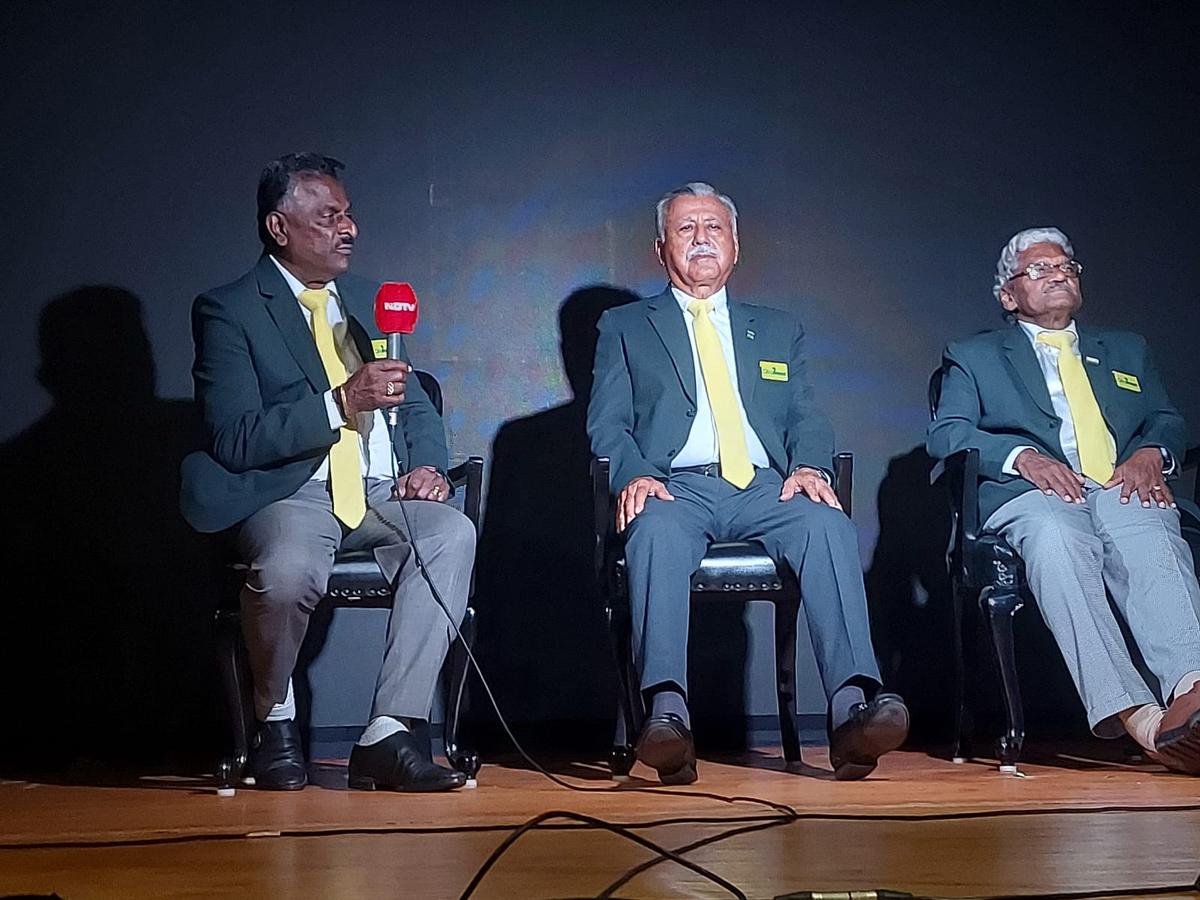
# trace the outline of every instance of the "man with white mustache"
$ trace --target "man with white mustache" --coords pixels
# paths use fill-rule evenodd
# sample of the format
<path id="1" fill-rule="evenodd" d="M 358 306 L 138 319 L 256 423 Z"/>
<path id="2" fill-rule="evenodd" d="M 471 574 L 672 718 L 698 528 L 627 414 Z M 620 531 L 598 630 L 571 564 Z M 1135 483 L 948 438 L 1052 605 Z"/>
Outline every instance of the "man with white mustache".
<path id="1" fill-rule="evenodd" d="M 1050 227 L 1027 229 L 1013 236 L 1000 254 L 993 291 L 1011 325 L 952 343 L 944 350 L 942 395 L 927 437 L 928 452 L 938 459 L 972 447 L 980 452 L 979 515 L 986 531 L 1002 535 L 1020 555 L 1039 610 L 1058 643 L 1097 737 L 1116 737 L 1127 731 L 1146 751 L 1173 770 L 1200 775 L 1200 592 L 1190 549 L 1180 534 L 1180 514 L 1167 479 L 1178 472 L 1187 437 L 1185 422 L 1170 401 L 1145 339 L 1135 333 L 1079 326 L 1074 317 L 1081 306 L 1080 265 L 1065 233 Z M 1120 613 L 1156 682 L 1152 688 L 1138 672 L 1116 614 Z"/>
<path id="2" fill-rule="evenodd" d="M 653 298 L 607 311 L 601 319 L 587 426 L 594 454 L 610 458 L 617 530 L 623 534 L 632 616 L 634 657 L 648 714 L 637 744 L 638 759 L 656 770 L 664 784 L 687 784 L 698 776 L 686 696 L 690 579 L 711 542 L 755 540 L 796 575 L 827 698 L 831 761 L 838 779 L 861 779 L 873 771 L 880 756 L 900 746 L 908 733 L 908 712 L 899 696 L 882 693 L 871 639 L 855 527 L 840 506 L 831 485 L 833 435 L 827 418 L 817 409 L 806 371 L 803 327 L 790 313 L 729 300 L 725 285 L 738 259 L 737 211 L 733 201 L 705 183 L 693 182 L 665 195 L 657 205 L 655 251 L 670 280 L 665 290 Z"/>

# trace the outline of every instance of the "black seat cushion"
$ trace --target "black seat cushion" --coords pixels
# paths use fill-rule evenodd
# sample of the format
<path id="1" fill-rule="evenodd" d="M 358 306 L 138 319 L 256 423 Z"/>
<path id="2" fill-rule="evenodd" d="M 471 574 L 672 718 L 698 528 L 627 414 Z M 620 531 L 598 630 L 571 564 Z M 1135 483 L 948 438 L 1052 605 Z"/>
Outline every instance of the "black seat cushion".
<path id="1" fill-rule="evenodd" d="M 373 551 L 342 551 L 336 556 L 326 592 L 326 598 L 337 603 L 351 603 L 356 606 L 380 605 L 391 607 L 391 590 L 377 563 Z"/>
<path id="2" fill-rule="evenodd" d="M 692 577 L 692 590 L 696 592 L 744 592 L 777 591 L 784 589 L 785 580 L 774 560 L 769 557 L 760 542 L 741 542 L 715 543 L 711 545 L 698 570 Z"/>

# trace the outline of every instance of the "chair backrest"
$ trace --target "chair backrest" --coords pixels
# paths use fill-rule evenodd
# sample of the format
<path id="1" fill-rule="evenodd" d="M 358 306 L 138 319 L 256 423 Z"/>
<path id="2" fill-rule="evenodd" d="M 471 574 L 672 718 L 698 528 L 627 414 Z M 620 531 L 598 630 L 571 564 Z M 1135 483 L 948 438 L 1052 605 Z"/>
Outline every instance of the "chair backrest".
<path id="1" fill-rule="evenodd" d="M 936 419 L 937 408 L 940 400 L 944 375 L 944 369 L 940 366 L 932 372 L 929 380 L 928 389 L 928 401 L 929 413 L 931 421 Z"/>
<path id="2" fill-rule="evenodd" d="M 417 377 L 419 383 L 429 397 L 435 409 L 440 417 L 443 413 L 443 397 L 441 388 L 437 379 L 430 373 L 426 371 L 414 369 L 414 373 Z"/>

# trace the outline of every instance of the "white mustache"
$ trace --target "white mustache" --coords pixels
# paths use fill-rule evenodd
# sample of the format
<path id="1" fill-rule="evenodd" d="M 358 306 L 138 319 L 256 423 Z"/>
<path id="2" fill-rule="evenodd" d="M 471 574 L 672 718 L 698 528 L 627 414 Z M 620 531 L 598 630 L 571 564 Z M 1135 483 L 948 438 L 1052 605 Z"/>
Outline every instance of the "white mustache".
<path id="1" fill-rule="evenodd" d="M 716 257 L 718 254 L 716 249 L 712 244 L 705 243 L 696 245 L 688 250 L 686 256 L 686 261 L 690 261 L 699 256 L 711 256 Z"/>

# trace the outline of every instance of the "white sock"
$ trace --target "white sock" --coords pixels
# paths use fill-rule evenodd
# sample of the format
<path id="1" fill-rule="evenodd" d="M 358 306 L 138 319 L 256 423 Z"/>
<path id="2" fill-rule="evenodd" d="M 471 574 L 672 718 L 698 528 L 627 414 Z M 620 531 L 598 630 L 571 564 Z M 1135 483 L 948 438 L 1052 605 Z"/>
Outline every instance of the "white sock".
<path id="1" fill-rule="evenodd" d="M 1200 681 L 1200 670 L 1195 670 L 1184 675 L 1177 684 L 1172 694 L 1172 700 L 1176 699 L 1192 690 Z"/>
<path id="2" fill-rule="evenodd" d="M 1142 748 L 1151 752 L 1155 752 L 1155 738 L 1165 711 L 1156 704 L 1146 704 L 1139 707 L 1124 711 L 1119 715 L 1126 730 Z"/>
<path id="3" fill-rule="evenodd" d="M 292 679 L 288 679 L 287 692 L 283 702 L 274 704 L 265 719 L 267 721 L 276 721 L 293 720 L 295 717 L 295 704 Z"/>
<path id="4" fill-rule="evenodd" d="M 377 743 L 398 732 L 405 732 L 409 731 L 407 724 L 400 719 L 389 716 L 377 716 L 370 721 L 357 742 L 358 746 L 368 746 Z"/>

